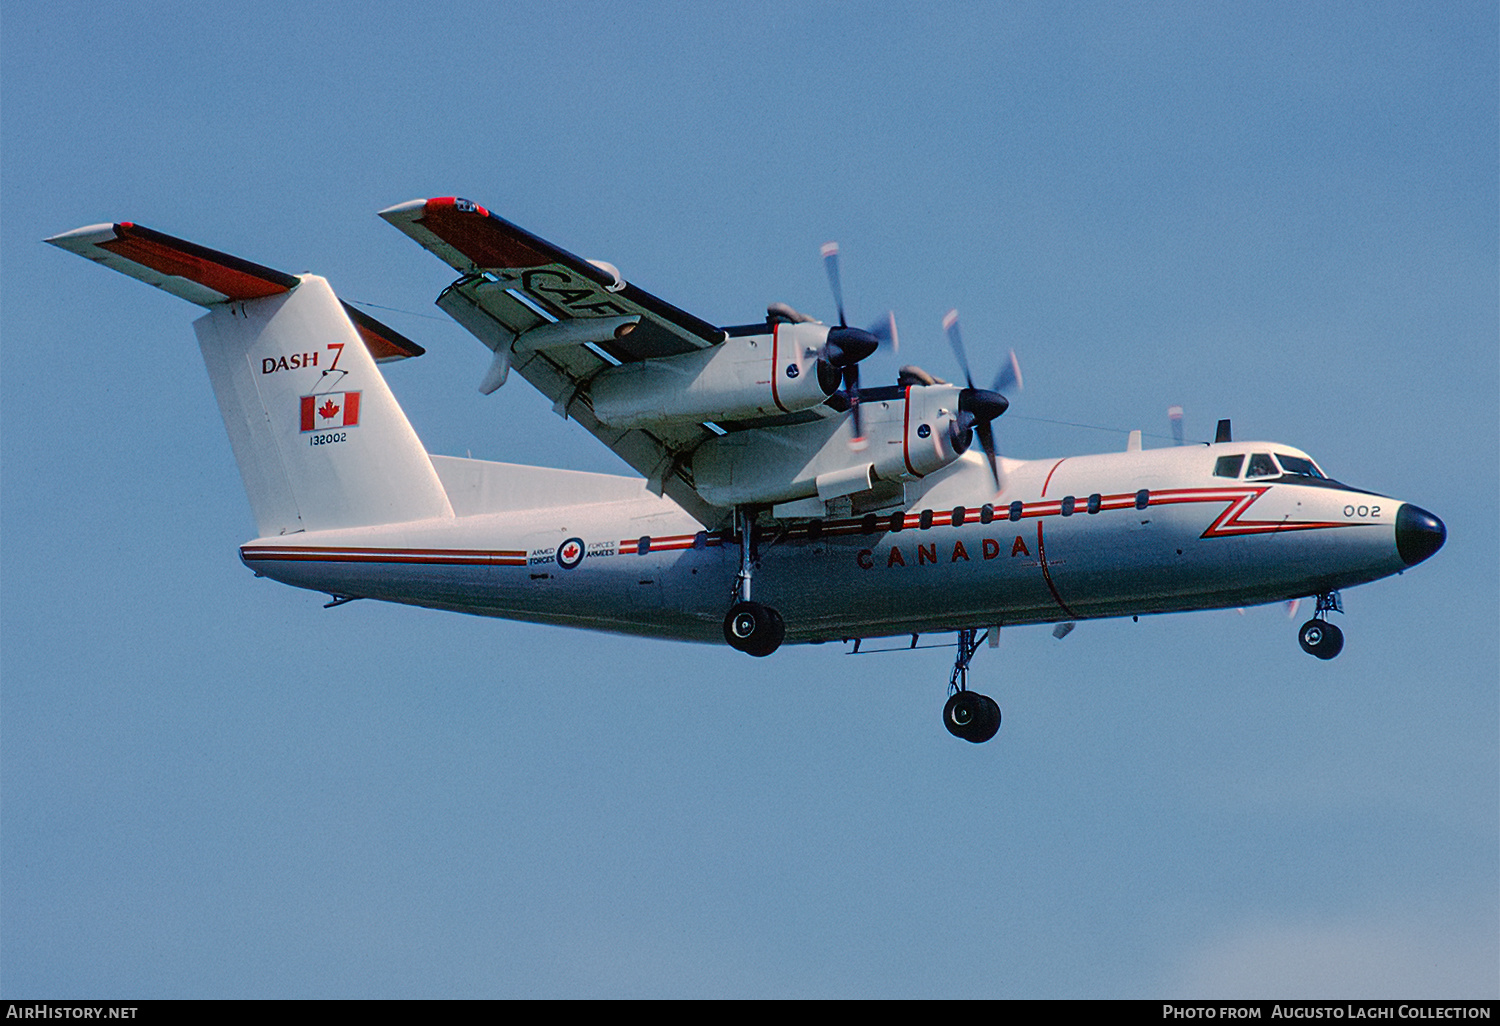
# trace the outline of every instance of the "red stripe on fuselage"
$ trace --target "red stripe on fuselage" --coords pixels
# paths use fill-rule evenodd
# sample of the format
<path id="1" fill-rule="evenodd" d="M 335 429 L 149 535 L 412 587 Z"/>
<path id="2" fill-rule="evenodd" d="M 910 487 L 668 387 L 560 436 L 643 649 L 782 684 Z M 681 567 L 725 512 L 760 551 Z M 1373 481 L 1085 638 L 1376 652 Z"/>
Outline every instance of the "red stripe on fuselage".
<path id="1" fill-rule="evenodd" d="M 453 565 L 527 566 L 529 554 L 524 550 L 425 549 L 369 547 L 247 546 L 240 549 L 245 560 L 266 560 Z M 1222 488 L 1174 489 L 1150 492 L 1148 506 L 1223 502 L 1226 507 L 1200 535 L 1202 539 L 1271 533 L 1375 525 L 1357 522 L 1303 521 L 1258 521 L 1242 519 L 1258 499 L 1271 490 L 1269 485 Z M 1061 500 L 1055 499 L 1022 504 L 1020 519 L 1037 519 L 1038 562 L 1050 591 L 1061 609 L 1074 616 L 1059 594 L 1046 559 L 1043 519 L 1061 515 Z M 865 533 L 865 517 L 823 521 L 818 533 L 823 536 Z M 650 552 L 682 550 L 695 547 L 699 534 L 650 537 Z M 892 518 L 899 515 L 902 530 L 920 528 L 921 511 L 905 511 L 877 516 L 874 533 L 890 533 Z M 1101 496 L 1100 511 L 1134 509 L 1135 492 Z M 931 527 L 952 526 L 952 509 L 932 512 Z M 621 540 L 616 551 L 622 555 L 637 554 L 640 538 Z M 964 507 L 964 525 L 981 524 L 981 507 Z M 720 547 L 727 541 L 722 532 L 699 532 L 705 534 L 705 547 Z M 807 537 L 813 529 L 805 523 L 787 527 L 785 537 Z M 988 526 L 1009 523 L 1008 511 L 1001 506 Z M 1074 516 L 1090 515 L 1080 510 Z"/>
<path id="2" fill-rule="evenodd" d="M 526 566 L 528 554 L 522 550 L 415 549 L 360 547 L 243 546 L 241 550 L 242 558 L 249 560 L 305 561 L 347 563 L 391 563 L 414 564 Z"/>

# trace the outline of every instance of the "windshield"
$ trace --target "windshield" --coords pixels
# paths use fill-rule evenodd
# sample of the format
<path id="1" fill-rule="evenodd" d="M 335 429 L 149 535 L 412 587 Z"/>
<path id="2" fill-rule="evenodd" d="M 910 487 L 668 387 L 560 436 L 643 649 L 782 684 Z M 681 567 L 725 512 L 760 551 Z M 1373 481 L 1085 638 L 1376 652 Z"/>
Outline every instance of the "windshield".
<path id="1" fill-rule="evenodd" d="M 1310 459 L 1277 452 L 1276 456 L 1284 472 L 1289 475 L 1300 476 L 1318 479 L 1327 479 L 1325 475 L 1316 467 Z"/>
<path id="2" fill-rule="evenodd" d="M 1245 476 L 1252 478 L 1259 477 L 1274 476 L 1278 474 L 1278 470 L 1269 453 L 1255 453 L 1250 458 L 1249 465 Z"/>
<path id="3" fill-rule="evenodd" d="M 1215 476 L 1230 478 L 1238 478 L 1245 458 L 1243 454 L 1220 457 L 1216 460 L 1214 472 Z"/>

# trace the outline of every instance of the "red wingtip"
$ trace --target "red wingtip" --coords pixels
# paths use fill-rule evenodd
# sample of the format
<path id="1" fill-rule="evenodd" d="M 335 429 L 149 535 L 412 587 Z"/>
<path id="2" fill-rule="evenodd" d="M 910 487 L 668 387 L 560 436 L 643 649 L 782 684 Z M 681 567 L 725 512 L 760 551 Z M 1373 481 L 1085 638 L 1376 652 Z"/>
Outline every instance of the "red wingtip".
<path id="1" fill-rule="evenodd" d="M 544 250 L 545 243 L 492 215 L 484 207 L 459 197 L 443 197 L 427 200 L 419 223 L 479 268 L 520 268 L 540 266 L 552 262 L 556 256 Z"/>
<path id="2" fill-rule="evenodd" d="M 427 207 L 435 209 L 450 208 L 459 213 L 473 213 L 479 216 L 488 218 L 491 214 L 485 207 L 461 197 L 450 196 L 428 199 L 426 203 Z"/>

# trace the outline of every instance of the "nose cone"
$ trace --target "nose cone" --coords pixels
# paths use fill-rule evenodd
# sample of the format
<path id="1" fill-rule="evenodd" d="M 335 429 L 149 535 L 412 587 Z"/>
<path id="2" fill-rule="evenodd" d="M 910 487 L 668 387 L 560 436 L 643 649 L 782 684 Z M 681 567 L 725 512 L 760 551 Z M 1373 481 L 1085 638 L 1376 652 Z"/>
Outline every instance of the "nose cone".
<path id="1" fill-rule="evenodd" d="M 1403 561 L 1410 566 L 1421 562 L 1433 555 L 1445 542 L 1446 528 L 1442 521 L 1434 515 L 1409 503 L 1404 503 L 1397 511 L 1395 533 L 1398 552 Z"/>

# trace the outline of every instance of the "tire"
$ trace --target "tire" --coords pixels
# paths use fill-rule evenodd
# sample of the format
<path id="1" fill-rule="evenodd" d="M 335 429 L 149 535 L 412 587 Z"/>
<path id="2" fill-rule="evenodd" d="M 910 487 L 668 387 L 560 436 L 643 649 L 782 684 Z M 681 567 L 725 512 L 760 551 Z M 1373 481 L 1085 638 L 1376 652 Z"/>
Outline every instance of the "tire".
<path id="1" fill-rule="evenodd" d="M 757 602 L 740 602 L 732 606 L 724 620 L 723 631 L 727 643 L 735 649 L 757 657 L 768 656 L 780 646 L 785 636 L 784 619 L 773 609 Z"/>
<path id="2" fill-rule="evenodd" d="M 1342 651 L 1344 641 L 1341 629 L 1324 620 L 1313 619 L 1304 623 L 1299 631 L 1299 643 L 1305 652 L 1323 660 L 1333 659 Z"/>
<path id="3" fill-rule="evenodd" d="M 1001 714 L 998 705 L 989 697 L 970 691 L 960 691 L 949 697 L 945 706 L 943 716 L 945 728 L 954 736 L 972 743 L 982 743 L 994 737 L 1000 726 Z"/>
<path id="4" fill-rule="evenodd" d="M 1344 643 L 1344 639 L 1341 629 L 1330 623 L 1325 623 L 1325 632 L 1322 646 L 1319 651 L 1314 653 L 1319 658 L 1325 660 L 1331 660 L 1341 653 Z"/>
<path id="5" fill-rule="evenodd" d="M 980 696 L 986 708 L 986 716 L 983 730 L 977 732 L 978 736 L 972 739 L 977 743 L 981 743 L 992 739 L 1000 728 L 1002 717 L 1000 709 L 996 701 L 987 696 Z"/>
<path id="6" fill-rule="evenodd" d="M 1314 619 L 1306 622 L 1299 628 L 1298 641 L 1303 650 L 1310 655 L 1316 655 L 1324 637 L 1324 625 L 1322 621 Z"/>

